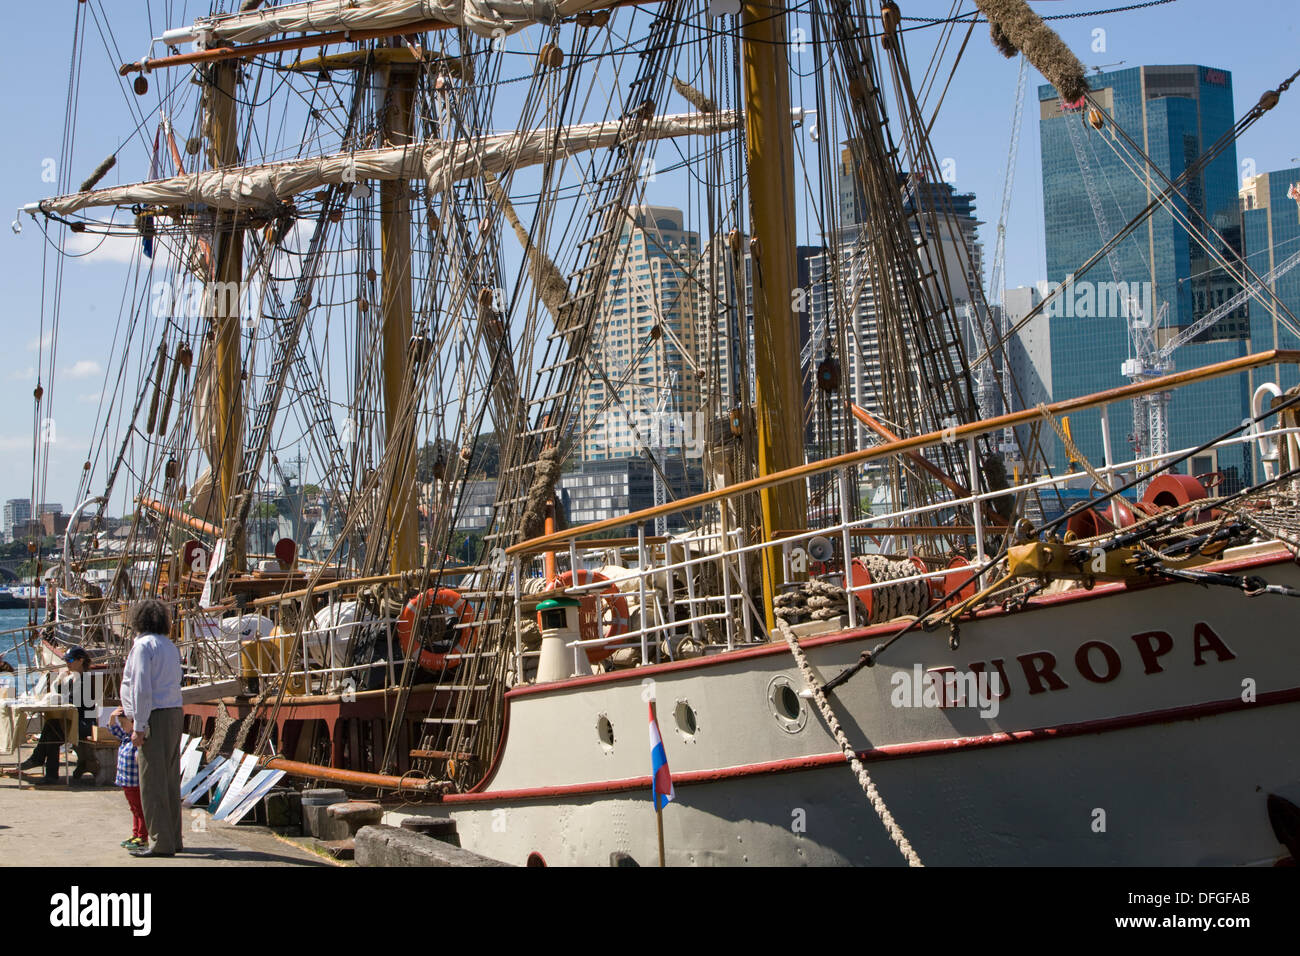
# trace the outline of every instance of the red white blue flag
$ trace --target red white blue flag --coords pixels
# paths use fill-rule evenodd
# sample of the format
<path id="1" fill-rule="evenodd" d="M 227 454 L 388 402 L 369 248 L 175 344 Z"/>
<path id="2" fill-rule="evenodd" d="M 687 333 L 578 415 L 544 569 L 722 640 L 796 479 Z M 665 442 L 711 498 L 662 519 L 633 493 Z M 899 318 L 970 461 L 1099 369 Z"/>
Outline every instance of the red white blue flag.
<path id="1" fill-rule="evenodd" d="M 649 732 L 651 752 L 652 776 L 652 795 L 656 811 L 660 811 L 670 801 L 675 800 L 675 793 L 664 746 L 657 721 L 655 703 L 652 699 L 649 703 Z"/>

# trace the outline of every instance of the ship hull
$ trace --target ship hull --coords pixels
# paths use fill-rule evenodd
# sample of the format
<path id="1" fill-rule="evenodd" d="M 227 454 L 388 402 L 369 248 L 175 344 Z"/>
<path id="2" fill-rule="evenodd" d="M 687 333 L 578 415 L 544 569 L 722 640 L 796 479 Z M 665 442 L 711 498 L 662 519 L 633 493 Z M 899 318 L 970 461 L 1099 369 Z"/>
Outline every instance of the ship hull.
<path id="1" fill-rule="evenodd" d="M 993 612 L 961 625 L 957 649 L 950 648 L 948 631 L 909 634 L 834 694 L 835 711 L 901 829 L 926 864 L 1205 865 L 1268 863 L 1286 854 L 1269 827 L 1265 804 L 1270 792 L 1300 803 L 1300 749 L 1294 745 L 1300 712 L 1300 662 L 1293 652 L 1290 601 L 1172 584 L 1135 588 L 1112 585 L 1041 599 L 1017 613 Z M 492 774 L 476 792 L 451 795 L 436 813 L 454 818 L 463 847 L 510 863 L 609 865 L 621 853 L 643 865 L 657 862 L 656 828 L 649 793 L 646 697 L 654 693 L 678 799 L 663 812 L 668 864 L 894 864 L 903 862 L 810 699 L 793 719 L 780 688 L 804 686 L 789 650 L 778 643 L 687 661 L 515 690 L 509 696 L 508 727 Z M 803 640 L 809 661 L 825 681 L 898 629 L 890 625 Z M 947 668 L 960 674 L 997 673 L 1005 681 L 998 701 L 908 698 L 928 670 Z M 1260 574 L 1272 582 L 1300 586 L 1300 569 L 1283 553 L 1241 556 L 1219 568 Z"/>

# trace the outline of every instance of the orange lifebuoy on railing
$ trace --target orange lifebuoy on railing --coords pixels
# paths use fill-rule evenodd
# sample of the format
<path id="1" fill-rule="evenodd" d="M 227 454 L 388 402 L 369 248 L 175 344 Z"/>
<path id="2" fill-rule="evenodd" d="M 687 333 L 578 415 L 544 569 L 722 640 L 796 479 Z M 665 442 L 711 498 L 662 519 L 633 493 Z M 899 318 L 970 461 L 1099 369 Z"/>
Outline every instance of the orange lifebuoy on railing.
<path id="1" fill-rule="evenodd" d="M 579 627 L 582 641 L 600 638 L 611 639 L 628 632 L 630 615 L 627 599 L 619 591 L 613 582 L 601 592 L 586 592 L 579 600 Z M 575 575 L 573 571 L 565 571 L 551 582 L 550 588 L 564 588 L 610 580 L 600 572 L 579 569 Z M 588 646 L 587 653 L 589 662 L 594 664 L 610 656 L 614 652 L 610 646 Z M 612 615 L 607 632 L 603 632 L 602 623 L 603 614 L 598 605 L 597 596 Z"/>
<path id="2" fill-rule="evenodd" d="M 475 618 L 473 607 L 455 590 L 448 587 L 428 590 L 415 596 L 407 603 L 398 617 L 397 632 L 399 643 L 408 657 L 413 653 L 414 633 L 414 624 L 421 611 L 430 604 L 450 608 L 456 617 L 459 624 L 471 625 Z M 420 667 L 431 672 L 453 669 L 459 664 L 459 659 L 448 660 L 448 655 L 469 653 L 477 640 L 477 627 L 459 627 L 459 636 L 449 651 L 439 653 L 420 647 L 418 662 Z"/>

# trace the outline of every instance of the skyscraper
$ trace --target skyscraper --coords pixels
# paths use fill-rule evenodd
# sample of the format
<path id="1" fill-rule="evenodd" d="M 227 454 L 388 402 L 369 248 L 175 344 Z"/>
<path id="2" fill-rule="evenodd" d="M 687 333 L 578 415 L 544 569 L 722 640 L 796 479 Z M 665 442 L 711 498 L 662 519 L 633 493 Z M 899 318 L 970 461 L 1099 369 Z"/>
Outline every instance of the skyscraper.
<path id="1" fill-rule="evenodd" d="M 844 149 L 838 175 L 839 228 L 827 238 L 828 250 L 810 259 L 811 303 L 811 336 L 814 365 L 827 350 L 830 331 L 842 321 L 847 324 L 848 350 L 841 358 L 841 387 L 834 400 L 849 400 L 876 414 L 881 411 L 883 378 L 877 294 L 861 236 L 868 212 L 855 176 L 851 151 Z M 940 277 L 946 275 L 951 292 L 951 306 L 961 328 L 968 354 L 982 352 L 982 341 L 974 327 L 979 320 L 974 305 L 983 267 L 974 194 L 956 192 L 949 183 L 918 182 L 907 176 L 898 184 L 904 195 L 904 214 L 909 218 L 923 273 L 930 273 L 931 294 L 935 303 L 945 301 Z M 855 423 L 847 436 L 839 434 L 845 419 L 827 416 L 826 433 L 815 436 L 819 456 L 862 447 L 878 440 L 866 427 Z M 834 302 L 831 297 L 838 273 L 838 288 L 848 289 L 853 302 Z"/>
<path id="2" fill-rule="evenodd" d="M 674 416 L 691 423 L 698 408 L 698 385 L 682 355 L 699 355 L 697 343 L 698 316 L 696 267 L 700 252 L 698 233 L 686 231 L 680 209 L 645 205 L 632 208 L 620 239 L 620 251 L 607 283 L 599 321 L 599 333 L 593 344 L 596 366 L 603 369 L 610 383 L 594 376 L 588 383 L 584 404 L 582 451 L 584 461 L 600 461 L 642 454 L 642 447 L 633 431 L 634 425 L 653 446 L 656 442 L 647 435 L 658 412 L 671 410 Z M 680 447 L 680 435 L 671 440 Z"/>
<path id="3" fill-rule="evenodd" d="M 1300 168 L 1291 168 L 1247 177 L 1240 192 L 1242 224 L 1247 263 L 1260 278 L 1286 264 L 1300 252 Z M 1251 351 L 1300 348 L 1300 339 L 1287 327 L 1288 322 L 1277 301 L 1270 298 L 1263 302 L 1253 296 L 1248 303 L 1251 343 Z M 1292 267 L 1268 284 L 1281 302 L 1293 315 L 1300 317 L 1300 268 Z M 1288 365 L 1255 371 L 1256 384 L 1265 377 L 1286 388 L 1296 384 L 1300 377 L 1295 366 Z"/>
<path id="4" fill-rule="evenodd" d="M 30 499 L 10 499 L 5 502 L 3 512 L 3 537 L 6 542 L 13 542 L 17 535 L 22 533 L 21 529 L 25 529 L 30 521 L 32 516 Z"/>
<path id="5" fill-rule="evenodd" d="M 1102 129 L 1094 129 L 1078 109 L 1065 109 L 1051 85 L 1039 86 L 1040 133 L 1048 281 L 1061 284 L 1165 187 L 1164 181 L 1126 151 L 1117 124 L 1168 178 L 1175 179 L 1234 125 L 1230 73 L 1209 66 L 1142 66 L 1090 76 L 1089 83 L 1104 112 Z M 1120 367 L 1133 355 L 1127 313 L 1137 304 L 1147 321 L 1167 307 L 1157 346 L 1231 296 L 1238 287 L 1168 210 L 1160 208 L 1062 296 L 1050 314 L 1051 397 L 1060 400 L 1127 384 Z M 1189 180 L 1176 207 L 1190 218 L 1200 240 L 1232 259 L 1242 248 L 1236 197 L 1236 146 L 1230 145 Z M 1169 449 L 1197 444 L 1241 422 L 1249 403 L 1245 384 L 1221 379 L 1178 390 L 1169 409 Z M 1232 313 L 1170 356 L 1175 369 L 1184 369 L 1244 355 L 1248 345 L 1244 307 Z M 1090 411 L 1072 417 L 1072 435 L 1083 454 L 1096 465 L 1103 461 L 1099 414 Z M 1133 450 L 1148 455 L 1150 448 L 1131 448 L 1131 405 L 1114 408 L 1110 418 L 1116 455 Z M 1226 472 L 1228 488 L 1248 475 L 1245 446 L 1223 453 L 1213 466 Z M 1054 465 L 1064 467 L 1064 451 L 1056 444 Z M 1203 226 L 1200 216 L 1212 223 L 1219 237 Z"/>

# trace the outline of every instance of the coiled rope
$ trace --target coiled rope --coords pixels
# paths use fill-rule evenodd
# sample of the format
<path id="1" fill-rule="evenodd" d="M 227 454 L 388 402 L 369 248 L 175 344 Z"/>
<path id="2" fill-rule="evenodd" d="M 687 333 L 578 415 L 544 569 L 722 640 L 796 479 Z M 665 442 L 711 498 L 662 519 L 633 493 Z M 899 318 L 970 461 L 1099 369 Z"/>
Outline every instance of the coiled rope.
<path id="1" fill-rule="evenodd" d="M 778 617 L 776 623 L 793 655 L 799 670 L 811 692 L 821 715 L 855 774 L 869 802 L 892 840 L 911 867 L 920 867 L 924 865 L 897 823 L 876 788 L 866 768 L 858 758 L 855 750 L 841 726 L 805 656 L 792 629 L 786 621 Z"/>

